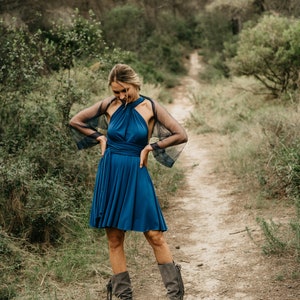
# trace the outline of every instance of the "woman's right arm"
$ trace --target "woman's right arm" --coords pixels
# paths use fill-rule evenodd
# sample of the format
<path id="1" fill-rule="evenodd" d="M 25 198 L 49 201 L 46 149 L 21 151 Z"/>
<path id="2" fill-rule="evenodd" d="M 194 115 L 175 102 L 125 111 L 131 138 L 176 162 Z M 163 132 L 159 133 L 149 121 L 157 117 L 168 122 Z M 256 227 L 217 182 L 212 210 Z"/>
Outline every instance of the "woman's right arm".
<path id="1" fill-rule="evenodd" d="M 87 108 L 81 111 L 71 118 L 69 125 L 73 128 L 79 131 L 85 135 L 90 137 L 96 139 L 102 135 L 101 133 L 100 133 L 94 128 L 89 125 L 88 122 L 89 121 L 95 118 L 97 118 L 101 115 L 105 113 L 107 108 L 110 104 L 113 99 L 114 98 L 110 97 L 108 98 L 107 98 L 102 101 L 96 103 L 90 107 Z"/>
<path id="2" fill-rule="evenodd" d="M 101 148 L 102 155 L 104 154 L 106 147 L 106 136 L 101 133 L 97 130 L 99 118 L 102 115 L 106 113 L 109 106 L 116 97 L 109 97 L 95 104 L 90 107 L 83 110 L 78 113 L 70 120 L 69 124 L 71 128 L 71 132 L 79 150 L 88 148 L 94 146 L 99 143 Z"/>

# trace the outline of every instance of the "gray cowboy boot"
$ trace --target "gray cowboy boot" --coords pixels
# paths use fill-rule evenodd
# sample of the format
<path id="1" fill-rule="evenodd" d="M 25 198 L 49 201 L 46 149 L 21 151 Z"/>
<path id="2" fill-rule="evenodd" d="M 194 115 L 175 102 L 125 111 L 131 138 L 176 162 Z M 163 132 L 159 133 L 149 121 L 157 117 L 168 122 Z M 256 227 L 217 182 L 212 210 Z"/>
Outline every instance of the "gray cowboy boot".
<path id="1" fill-rule="evenodd" d="M 181 275 L 181 268 L 180 266 L 175 264 L 176 263 L 168 263 L 166 264 L 160 264 L 158 265 L 162 278 L 164 284 L 167 290 L 167 294 L 170 300 L 182 300 L 184 295 L 184 286 L 183 281 Z"/>
<path id="2" fill-rule="evenodd" d="M 127 300 L 133 300 L 132 295 L 131 282 L 128 271 L 126 271 L 121 273 L 113 275 L 110 280 L 107 286 L 107 300 L 111 300 L 112 298 L 112 294 L 114 294 L 117 298 Z"/>

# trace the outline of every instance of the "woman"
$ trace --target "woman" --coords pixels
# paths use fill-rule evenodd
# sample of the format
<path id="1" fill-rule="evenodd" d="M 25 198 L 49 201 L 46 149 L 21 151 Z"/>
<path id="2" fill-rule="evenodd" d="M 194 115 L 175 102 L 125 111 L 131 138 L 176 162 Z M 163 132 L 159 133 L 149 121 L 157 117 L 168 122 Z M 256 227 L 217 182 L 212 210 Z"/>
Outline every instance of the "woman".
<path id="1" fill-rule="evenodd" d="M 147 240 L 153 249 L 169 299 L 183 299 L 184 290 L 179 267 L 173 262 L 173 258 L 163 233 L 167 228 L 147 167 L 148 154 L 152 151 L 157 160 L 170 167 L 182 149 L 176 152 L 176 145 L 184 145 L 187 141 L 187 136 L 185 131 L 175 119 L 157 102 L 139 94 L 141 83 L 139 77 L 130 66 L 123 64 L 116 64 L 109 74 L 109 85 L 112 89 L 113 95 L 80 112 L 71 119 L 70 126 L 76 134 L 77 146 L 82 149 L 98 143 L 100 144 L 102 155 L 97 172 L 90 218 L 90 225 L 94 228 L 105 228 L 108 241 L 110 262 L 112 267 L 113 275 L 108 286 L 114 295 L 121 299 L 132 299 L 132 292 L 129 274 L 127 270 L 124 249 L 125 232 L 129 230 L 143 232 Z M 99 124 L 99 119 L 105 115 L 108 124 L 107 133 L 103 134 L 93 126 Z M 155 143 L 149 143 L 150 138 L 156 131 L 161 138 Z M 166 148 L 173 149 L 170 155 Z"/>

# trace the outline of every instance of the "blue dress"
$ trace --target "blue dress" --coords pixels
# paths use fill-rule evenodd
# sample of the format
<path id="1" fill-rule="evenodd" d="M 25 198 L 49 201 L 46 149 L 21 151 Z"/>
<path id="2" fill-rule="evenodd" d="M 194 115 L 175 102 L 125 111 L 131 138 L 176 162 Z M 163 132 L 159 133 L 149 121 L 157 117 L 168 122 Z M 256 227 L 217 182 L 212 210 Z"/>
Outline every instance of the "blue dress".
<path id="1" fill-rule="evenodd" d="M 142 96 L 139 99 L 126 105 L 122 104 L 114 113 L 111 117 L 107 133 L 107 147 L 104 155 L 99 163 L 94 190 L 94 193 L 90 217 L 90 226 L 97 228 L 117 228 L 126 231 L 130 230 L 144 232 L 151 230 L 167 231 L 167 227 L 155 192 L 153 184 L 146 167 L 140 168 L 140 152 L 148 143 L 148 127 L 144 119 L 135 108 L 135 107 L 145 100 Z"/>

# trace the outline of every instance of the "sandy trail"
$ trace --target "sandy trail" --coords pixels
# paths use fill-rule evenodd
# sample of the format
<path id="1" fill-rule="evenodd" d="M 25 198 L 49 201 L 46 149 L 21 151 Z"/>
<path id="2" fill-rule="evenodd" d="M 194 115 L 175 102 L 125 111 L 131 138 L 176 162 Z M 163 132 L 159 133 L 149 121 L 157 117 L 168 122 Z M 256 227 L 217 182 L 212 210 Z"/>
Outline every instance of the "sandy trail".
<path id="1" fill-rule="evenodd" d="M 241 221 L 237 215 L 232 215 L 231 207 L 234 200 L 231 196 L 232 192 L 230 184 L 221 175 L 214 172 L 216 165 L 214 156 L 223 145 L 222 138 L 216 134 L 198 135 L 189 132 L 189 141 L 183 153 L 180 161 L 187 173 L 188 188 L 181 199 L 176 199 L 173 204 L 176 211 L 176 218 L 171 210 L 169 214 L 172 227 L 169 231 L 178 233 L 173 238 L 172 244 L 180 242 L 180 250 L 178 254 L 182 255 L 180 264 L 182 265 L 186 289 L 186 299 L 254 299 L 245 290 L 244 282 L 241 278 L 244 271 L 246 257 L 245 253 L 252 250 L 245 228 L 245 223 Z M 182 86 L 176 91 L 174 104 L 169 108 L 174 116 L 183 122 L 188 116 L 192 108 L 190 100 L 190 91 L 194 92 L 201 87 L 199 82 L 194 79 L 201 69 L 197 54 L 193 53 L 190 59 L 190 72 L 183 82 Z M 244 270 L 234 270 L 240 268 Z M 234 291 L 231 290 L 234 285 Z"/>

